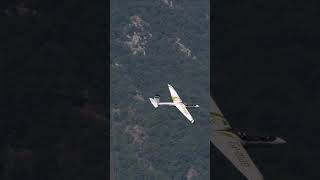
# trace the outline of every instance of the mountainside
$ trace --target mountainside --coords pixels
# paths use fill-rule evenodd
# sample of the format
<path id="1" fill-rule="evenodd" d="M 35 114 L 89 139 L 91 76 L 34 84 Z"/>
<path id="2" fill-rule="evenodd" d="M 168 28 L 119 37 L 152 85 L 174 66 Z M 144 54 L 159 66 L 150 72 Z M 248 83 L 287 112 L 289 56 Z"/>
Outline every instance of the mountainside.
<path id="1" fill-rule="evenodd" d="M 111 79 L 111 98 L 110 102 L 111 108 L 111 179 L 118 179 L 185 179 L 192 180 L 199 179 L 204 180 L 209 178 L 209 144 L 210 124 L 208 116 L 209 76 L 209 1 L 175 1 L 157 0 L 149 1 L 145 0 L 134 2 L 126 0 L 111 1 Z M 193 126 L 175 107 L 161 107 L 155 110 L 148 98 L 157 94 L 161 94 L 161 101 L 171 101 L 167 85 L 170 81 L 184 102 L 200 104 L 201 108 L 190 110 L 196 122 Z"/>

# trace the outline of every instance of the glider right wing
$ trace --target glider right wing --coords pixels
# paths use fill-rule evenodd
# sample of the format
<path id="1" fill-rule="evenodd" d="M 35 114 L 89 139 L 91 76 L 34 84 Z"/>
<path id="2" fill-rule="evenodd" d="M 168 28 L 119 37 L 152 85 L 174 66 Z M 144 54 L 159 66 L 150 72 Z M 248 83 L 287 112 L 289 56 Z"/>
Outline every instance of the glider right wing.
<path id="1" fill-rule="evenodd" d="M 226 158 L 230 160 L 235 167 L 249 180 L 262 180 L 264 179 L 262 175 L 255 165 L 246 151 L 242 145 L 238 136 L 231 132 L 225 131 L 214 131 L 213 133 L 212 142 L 215 146 Z"/>
<path id="2" fill-rule="evenodd" d="M 183 103 L 179 103 L 175 105 L 184 116 L 187 117 L 188 120 L 192 123 L 194 123 L 194 119 L 193 118 L 189 112 L 186 107 Z"/>

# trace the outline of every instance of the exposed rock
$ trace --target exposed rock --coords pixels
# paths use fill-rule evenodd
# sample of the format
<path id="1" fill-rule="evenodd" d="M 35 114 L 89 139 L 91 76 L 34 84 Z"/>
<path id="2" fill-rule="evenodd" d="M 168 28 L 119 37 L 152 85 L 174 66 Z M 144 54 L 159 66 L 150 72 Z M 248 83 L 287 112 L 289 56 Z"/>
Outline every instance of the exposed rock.
<path id="1" fill-rule="evenodd" d="M 120 108 L 112 108 L 111 110 L 111 114 L 114 115 L 120 115 Z"/>
<path id="2" fill-rule="evenodd" d="M 194 178 L 192 177 L 198 176 L 198 172 L 192 167 L 190 167 L 187 172 L 185 176 L 187 180 L 191 180 Z"/>
<path id="3" fill-rule="evenodd" d="M 129 133 L 133 138 L 133 142 L 138 145 L 141 146 L 143 142 L 145 142 L 147 138 L 148 137 L 145 129 L 144 128 L 137 125 L 136 125 L 132 127 L 127 127 L 125 131 Z"/>
<path id="4" fill-rule="evenodd" d="M 130 18 L 131 21 L 131 24 L 128 25 L 132 25 L 135 26 L 135 27 L 143 30 L 144 29 L 143 24 L 147 24 L 142 20 L 142 18 L 136 15 L 132 16 Z"/>
<path id="5" fill-rule="evenodd" d="M 129 108 L 128 106 L 128 113 L 132 113 L 136 112 L 136 109 L 130 106 Z"/>
<path id="6" fill-rule="evenodd" d="M 141 95 L 139 91 L 136 91 L 136 95 L 133 96 L 133 100 L 134 98 L 135 100 L 144 102 L 145 100 L 143 96 Z"/>
<path id="7" fill-rule="evenodd" d="M 173 8 L 173 0 L 161 0 L 162 2 L 171 8 Z"/>
<path id="8" fill-rule="evenodd" d="M 175 44 L 179 51 L 183 53 L 185 56 L 190 57 L 192 56 L 192 52 L 189 48 L 185 47 L 185 45 L 180 42 L 181 40 L 180 38 L 176 37 L 176 39 Z M 192 59 L 197 59 L 196 56 L 193 56 Z"/>
<path id="9" fill-rule="evenodd" d="M 129 133 L 133 139 L 133 143 L 137 145 L 138 146 L 138 150 L 136 154 L 136 155 L 138 162 L 142 163 L 142 166 L 147 170 L 153 170 L 153 166 L 151 162 L 144 156 L 145 153 L 143 143 L 148 139 L 148 135 L 145 129 L 144 128 L 137 125 L 136 125 L 132 127 L 128 126 L 125 128 L 125 132 Z"/>
<path id="10" fill-rule="evenodd" d="M 121 66 L 122 65 L 117 62 L 115 62 L 111 64 L 111 67 L 114 68 L 120 68 Z"/>
<path id="11" fill-rule="evenodd" d="M 146 46 L 148 42 L 148 41 L 152 36 L 152 35 L 147 29 L 149 25 L 144 21 L 143 21 L 141 17 L 140 17 L 136 15 L 130 17 L 131 23 L 130 23 L 124 27 L 124 35 L 125 39 L 123 40 L 123 44 L 127 47 L 129 48 L 133 55 L 142 54 L 142 55 L 146 55 Z"/>

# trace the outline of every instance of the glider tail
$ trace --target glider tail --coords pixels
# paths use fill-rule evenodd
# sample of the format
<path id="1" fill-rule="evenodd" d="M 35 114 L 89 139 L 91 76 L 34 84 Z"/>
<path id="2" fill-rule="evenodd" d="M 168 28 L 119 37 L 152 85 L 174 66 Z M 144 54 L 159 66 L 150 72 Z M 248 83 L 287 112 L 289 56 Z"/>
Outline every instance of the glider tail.
<path id="1" fill-rule="evenodd" d="M 155 108 L 157 108 L 159 106 L 160 100 L 160 96 L 159 95 L 155 95 L 154 98 L 149 98 L 150 101 Z"/>

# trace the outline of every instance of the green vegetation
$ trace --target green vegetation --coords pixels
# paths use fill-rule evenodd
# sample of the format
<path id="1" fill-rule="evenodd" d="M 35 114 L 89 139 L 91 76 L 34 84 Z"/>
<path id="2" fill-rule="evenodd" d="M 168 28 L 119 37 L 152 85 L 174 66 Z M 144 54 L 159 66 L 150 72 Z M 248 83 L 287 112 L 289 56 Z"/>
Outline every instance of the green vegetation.
<path id="1" fill-rule="evenodd" d="M 209 20 L 205 18 L 209 13 L 209 1 L 174 1 L 173 8 L 168 7 L 160 1 L 139 1 L 139 3 L 126 0 L 114 1 L 112 3 L 111 32 L 111 64 L 119 63 L 119 67 L 111 67 L 111 107 L 120 108 L 120 115 L 115 118 L 111 119 L 112 129 L 111 146 L 112 168 L 115 172 L 114 179 L 142 180 L 184 179 L 189 168 L 194 168 L 198 173 L 193 179 L 209 180 L 209 145 L 210 123 L 208 118 L 209 72 Z M 146 46 L 146 55 L 132 55 L 128 48 L 118 40 L 126 36 L 123 32 L 124 27 L 129 23 L 132 15 L 137 15 L 148 24 L 144 29 L 152 34 Z M 156 93 L 161 95 L 161 101 L 171 100 L 167 85 L 168 81 L 172 83 L 183 100 L 187 102 L 199 103 L 202 108 L 190 110 L 197 122 L 192 126 L 176 108 L 165 107 L 155 110 L 149 102 L 148 97 L 152 97 Z M 175 43 L 177 37 L 181 39 L 181 43 L 191 50 L 196 59 L 186 56 L 176 48 Z M 146 135 L 145 139 L 134 133 L 137 125 Z M 145 101 L 134 99 L 137 94 L 143 97 Z M 133 140 L 135 136 L 142 139 L 140 143 Z"/>

